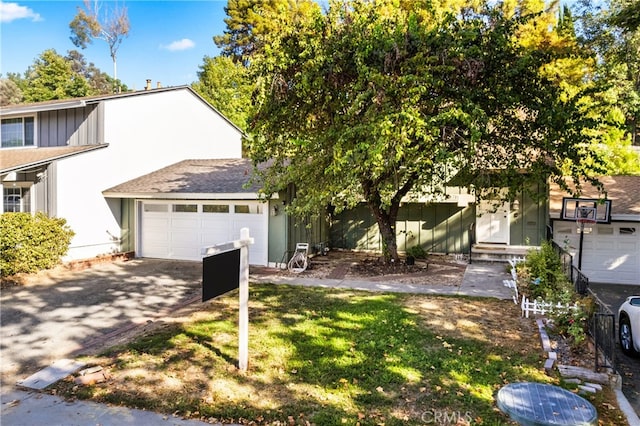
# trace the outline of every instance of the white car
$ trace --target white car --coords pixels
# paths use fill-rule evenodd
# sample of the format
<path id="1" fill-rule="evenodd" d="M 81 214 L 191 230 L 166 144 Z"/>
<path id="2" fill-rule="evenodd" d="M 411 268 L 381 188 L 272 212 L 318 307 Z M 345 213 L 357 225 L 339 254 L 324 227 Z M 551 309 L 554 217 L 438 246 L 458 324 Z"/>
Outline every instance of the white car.
<path id="1" fill-rule="evenodd" d="M 640 353 L 640 296 L 629 296 L 621 306 L 618 311 L 619 329 L 619 339 L 622 350 L 625 354 L 632 355 L 636 355 Z"/>

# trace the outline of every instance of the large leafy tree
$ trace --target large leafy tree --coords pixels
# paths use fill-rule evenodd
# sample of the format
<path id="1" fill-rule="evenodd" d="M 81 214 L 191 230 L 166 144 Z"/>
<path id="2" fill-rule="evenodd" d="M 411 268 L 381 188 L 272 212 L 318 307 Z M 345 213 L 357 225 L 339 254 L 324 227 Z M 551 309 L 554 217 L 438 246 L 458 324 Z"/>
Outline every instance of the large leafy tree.
<path id="1" fill-rule="evenodd" d="M 211 57 L 205 56 L 198 75 L 199 80 L 191 86 L 204 98 L 241 129 L 245 130 L 251 105 L 251 95 L 253 87 L 249 80 L 247 68 L 241 63 L 234 62 L 230 57 L 224 56 Z"/>
<path id="2" fill-rule="evenodd" d="M 287 25 L 302 16 L 306 16 L 313 11 L 318 11 L 320 6 L 312 0 L 229 0 L 224 10 L 228 16 L 225 20 L 227 27 L 224 33 L 213 38 L 216 45 L 222 49 L 222 54 L 231 58 L 236 62 L 246 63 L 253 54 L 261 50 L 263 46 L 262 40 L 264 35 L 277 31 L 280 26 Z"/>
<path id="3" fill-rule="evenodd" d="M 119 80 L 113 78 L 101 70 L 92 62 L 87 63 L 86 59 L 82 53 L 76 50 L 70 50 L 65 57 L 65 60 L 69 61 L 73 72 L 83 76 L 90 86 L 90 94 L 94 95 L 103 94 L 110 94 L 127 91 L 128 87 Z"/>
<path id="4" fill-rule="evenodd" d="M 624 0 L 610 0 L 604 3 L 591 0 L 583 0 L 578 3 L 576 19 L 580 26 L 577 31 L 582 49 L 591 51 L 598 59 L 597 66 L 593 71 L 590 79 L 599 90 L 592 97 L 595 111 L 602 114 L 602 109 L 614 110 L 613 115 L 620 118 L 626 126 L 626 132 L 621 139 L 611 142 L 620 145 L 610 147 L 610 151 L 615 150 L 628 143 L 624 139 L 630 139 L 632 144 L 640 145 L 639 135 L 640 109 L 640 30 L 637 25 L 637 18 L 640 7 L 638 1 Z M 639 169 L 634 173 L 640 173 Z"/>
<path id="5" fill-rule="evenodd" d="M 77 7 L 77 13 L 69 25 L 72 35 L 70 38 L 74 45 L 83 49 L 95 39 L 99 39 L 103 40 L 107 43 L 113 64 L 113 78 L 117 80 L 117 52 L 122 42 L 128 35 L 130 28 L 127 9 L 125 6 L 119 6 L 117 2 L 113 3 L 113 7 L 104 9 L 101 14 L 102 1 L 94 0 L 84 0 L 84 7 Z"/>
<path id="6" fill-rule="evenodd" d="M 83 76 L 73 70 L 70 62 L 60 55 L 53 49 L 48 49 L 41 54 L 28 69 L 25 73 L 24 84 L 22 88 L 24 101 L 29 102 L 35 102 L 86 96 L 91 94 L 91 90 L 89 84 Z"/>
<path id="7" fill-rule="evenodd" d="M 517 41 L 521 28 L 529 22 L 523 9 L 515 8 L 509 15 L 496 8 L 458 10 L 454 14 L 432 9 L 422 2 L 377 1 L 373 2 L 331 2 L 327 13 L 314 12 L 264 35 L 262 49 L 251 57 L 251 67 L 259 84 L 258 106 L 248 129 L 253 136 L 250 153 L 256 163 L 272 159 L 274 165 L 262 173 L 267 194 L 293 182 L 298 190 L 290 210 L 299 213 L 315 212 L 321 206 L 331 205 L 338 211 L 364 201 L 376 219 L 383 239 L 385 260 L 397 259 L 395 224 L 400 204 L 405 197 L 438 192 L 453 180 L 456 184 L 473 188 L 481 199 L 499 196 L 497 188 L 510 188 L 503 196 L 509 198 L 532 183 L 562 176 L 561 165 L 569 158 L 569 171 L 576 180 L 601 165 L 587 148 L 588 138 L 582 130 L 593 124 L 581 112 L 577 104 L 579 94 L 568 94 L 542 69 L 560 57 L 573 55 L 569 45 L 559 50 L 545 43 L 524 45 Z"/>
<path id="8" fill-rule="evenodd" d="M 621 4 L 620 10 L 614 12 L 614 14 L 611 19 L 612 24 L 630 31 L 634 31 L 640 29 L 640 2 L 628 0 L 625 4 Z"/>
<path id="9" fill-rule="evenodd" d="M 18 85 L 15 81 L 9 78 L 0 78 L 0 106 L 10 105 L 13 104 L 17 104 L 21 102 L 23 98 L 22 92 Z"/>
<path id="10" fill-rule="evenodd" d="M 92 63 L 87 64 L 86 60 L 80 52 L 73 50 L 67 52 L 67 56 L 61 56 L 52 48 L 41 53 L 23 74 L 15 73 L 8 73 L 5 79 L 0 79 L 0 91 L 2 105 L 14 104 L 22 102 L 35 102 L 115 93 L 118 89 L 126 91 L 128 87 L 117 80 L 115 80 L 103 72 Z"/>

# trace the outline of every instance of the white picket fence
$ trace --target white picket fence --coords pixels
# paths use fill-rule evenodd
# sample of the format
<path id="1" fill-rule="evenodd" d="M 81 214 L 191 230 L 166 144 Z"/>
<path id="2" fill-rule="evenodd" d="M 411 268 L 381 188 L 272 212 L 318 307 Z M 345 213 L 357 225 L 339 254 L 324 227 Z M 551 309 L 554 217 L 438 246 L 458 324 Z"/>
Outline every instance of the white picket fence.
<path id="1" fill-rule="evenodd" d="M 518 277 L 517 279 L 517 274 L 516 267 L 518 263 L 525 261 L 525 257 L 514 257 L 508 261 L 510 267 L 510 271 L 512 278 L 511 280 L 503 280 L 503 285 L 508 288 L 512 289 L 513 293 L 512 297 L 515 304 L 517 305 L 519 302 L 519 295 L 517 283 Z"/>
<path id="2" fill-rule="evenodd" d="M 567 304 L 547 302 L 539 300 L 531 300 L 523 296 L 521 301 L 518 289 L 518 280 L 516 267 L 518 263 L 526 261 L 524 257 L 514 257 L 508 261 L 510 266 L 510 271 L 512 279 L 503 280 L 503 285 L 508 288 L 512 289 L 513 293 L 512 299 L 516 305 L 520 304 L 522 312 L 522 316 L 528 318 L 531 314 L 536 315 L 543 315 L 552 312 L 557 312 L 561 313 L 566 312 L 570 309 L 576 309 L 578 308 L 576 304 L 571 305 Z"/>
<path id="3" fill-rule="evenodd" d="M 521 302 L 522 316 L 529 318 L 530 314 L 536 315 L 537 314 L 544 315 L 545 313 L 552 312 L 562 313 L 566 312 L 570 309 L 576 309 L 579 307 L 575 304 L 572 305 L 568 304 L 563 304 L 559 302 L 555 304 L 554 303 L 537 300 L 530 301 L 527 297 L 523 297 Z"/>

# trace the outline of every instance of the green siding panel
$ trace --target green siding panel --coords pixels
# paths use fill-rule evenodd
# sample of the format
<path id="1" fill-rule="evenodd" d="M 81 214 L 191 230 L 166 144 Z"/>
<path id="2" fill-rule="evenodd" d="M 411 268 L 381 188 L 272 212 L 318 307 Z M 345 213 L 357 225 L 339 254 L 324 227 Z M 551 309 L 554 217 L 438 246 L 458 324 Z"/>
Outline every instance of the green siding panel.
<path id="1" fill-rule="evenodd" d="M 546 237 L 546 226 L 548 211 L 546 199 L 535 200 L 530 196 L 523 193 L 518 196 L 518 201 L 520 205 L 520 209 L 516 217 L 512 206 L 510 229 L 510 245 L 528 245 L 539 246 Z M 540 184 L 537 188 L 538 191 L 545 191 L 546 185 Z"/>
<path id="2" fill-rule="evenodd" d="M 135 200 L 131 199 L 120 199 L 121 205 L 121 252 L 131 252 L 135 251 Z"/>
<path id="3" fill-rule="evenodd" d="M 302 218 L 296 218 L 285 213 L 285 207 L 282 201 L 278 200 L 272 200 L 269 202 L 270 210 L 268 237 L 269 241 L 268 246 L 268 261 L 271 263 L 287 263 L 295 249 L 296 243 L 309 243 L 310 247 L 310 253 L 314 253 L 320 249 L 320 246 L 326 246 L 329 242 L 330 238 L 329 233 L 329 223 L 325 214 L 321 214 L 316 217 Z M 278 206 L 278 214 L 274 216 L 271 211 L 274 206 Z"/>
<path id="4" fill-rule="evenodd" d="M 284 204 L 278 200 L 269 200 L 269 210 L 268 241 L 268 262 L 273 263 L 278 263 L 283 262 L 283 258 L 286 250 L 287 250 L 287 218 L 284 212 Z M 275 207 L 278 212 L 275 216 L 273 213 Z"/>
<path id="5" fill-rule="evenodd" d="M 401 206 L 396 225 L 396 238 L 399 250 L 403 251 L 413 246 L 420 245 L 428 252 L 445 253 L 465 253 L 469 251 L 469 242 L 468 229 L 475 220 L 475 208 L 471 206 L 463 208 L 451 203 L 430 204 L 426 205 L 421 203 L 408 203 Z M 352 250 L 381 251 L 381 241 L 377 224 L 366 205 L 360 205 L 354 209 L 340 213 L 333 218 L 331 225 L 331 246 L 335 248 Z"/>

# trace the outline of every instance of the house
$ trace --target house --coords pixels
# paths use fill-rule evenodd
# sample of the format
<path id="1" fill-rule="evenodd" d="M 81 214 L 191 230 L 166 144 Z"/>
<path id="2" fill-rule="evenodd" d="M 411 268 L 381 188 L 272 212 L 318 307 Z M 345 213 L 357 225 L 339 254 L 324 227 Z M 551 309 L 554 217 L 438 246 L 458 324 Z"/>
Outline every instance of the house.
<path id="1" fill-rule="evenodd" d="M 182 187 L 172 173 L 197 176 L 202 164 L 212 164 L 225 175 L 235 175 L 246 167 L 240 164 L 242 132 L 188 86 L 180 86 L 110 95 L 1 107 L 0 182 L 3 194 L 0 212 L 43 212 L 49 215 L 64 218 L 75 233 L 66 260 L 81 259 L 119 252 L 133 252 L 138 255 L 166 258 L 197 258 L 185 252 L 185 245 L 199 234 L 198 246 L 218 243 L 219 227 L 231 229 L 236 225 L 251 225 L 252 234 L 261 239 L 266 231 L 267 209 L 259 206 L 255 192 L 250 194 L 238 187 L 225 187 L 224 182 L 207 190 L 206 203 L 189 200 L 188 188 Z M 223 214 L 223 203 L 212 201 L 215 191 L 227 191 L 223 195 L 231 216 L 242 219 L 233 222 L 220 220 L 200 223 L 205 229 L 194 229 L 188 220 L 194 211 L 217 218 Z M 156 192 L 135 197 L 138 178 L 160 171 L 160 176 L 170 180 L 160 182 Z M 263 254 L 255 254 L 260 263 L 267 261 Z M 173 170 L 161 171 L 173 164 Z M 170 238 L 163 246 L 161 238 Z M 132 187 L 121 184 L 133 181 Z"/>
<path id="2" fill-rule="evenodd" d="M 539 246 L 546 236 L 548 210 L 544 199 L 536 200 L 522 192 L 512 203 L 485 201 L 476 202 L 475 196 L 463 188 L 449 187 L 440 195 L 429 198 L 407 199 L 401 206 L 396 224 L 397 243 L 399 250 L 406 250 L 419 244 L 426 252 L 449 254 L 472 254 L 473 258 L 480 260 L 485 258 L 505 260 L 514 255 L 522 255 L 533 246 Z M 333 247 L 357 250 L 382 251 L 382 240 L 376 223 L 366 205 L 362 204 L 354 209 L 342 212 L 331 219 L 331 243 Z M 534 192 L 545 192 L 547 187 L 544 183 L 533 188 Z"/>
<path id="3" fill-rule="evenodd" d="M 3 193 L 1 211 L 44 212 L 49 215 L 65 218 L 75 234 L 66 260 L 83 259 L 112 253 L 129 252 L 139 257 L 199 260 L 202 247 L 238 238 L 240 228 L 248 227 L 256 242 L 250 249 L 250 263 L 260 265 L 281 265 L 286 263 L 296 242 L 308 242 L 316 249 L 329 245 L 333 248 L 381 252 L 382 243 L 377 224 L 364 204 L 344 212 L 301 222 L 284 214 L 284 205 L 296 195 L 293 185 L 267 201 L 261 199 L 258 183 L 249 185 L 253 166 L 249 160 L 241 158 L 241 131 L 186 85 L 112 95 L 0 107 L 2 130 L 0 154 L 0 183 Z M 398 247 L 402 251 L 420 244 L 428 253 L 473 254 L 480 259 L 487 254 L 519 255 L 548 237 L 549 206 L 542 198 L 535 199 L 523 194 L 511 203 L 476 202 L 475 197 L 462 188 L 450 187 L 442 196 L 422 199 L 407 198 L 401 208 L 396 226 Z M 640 222 L 638 204 L 622 204 L 623 195 L 639 188 L 639 182 L 628 184 L 618 180 L 609 193 L 614 205 L 611 224 L 598 224 L 593 236 L 598 235 L 599 245 L 592 249 L 588 237 L 584 253 L 585 265 L 594 265 L 613 249 L 617 253 L 604 269 L 613 276 L 593 275 L 592 281 L 637 283 L 640 245 L 636 231 Z M 554 215 L 558 207 L 552 202 L 551 224 L 557 241 L 569 240 L 573 248 L 576 235 L 571 225 Z M 541 182 L 532 192 L 546 193 L 548 186 Z"/>
<path id="4" fill-rule="evenodd" d="M 585 200 L 581 205 L 596 209 L 600 218 L 595 224 L 588 223 L 584 225 L 582 255 L 582 270 L 591 282 L 640 285 L 640 176 L 607 176 L 599 178 L 607 193 L 606 199 L 610 201 L 609 211 L 605 211 L 607 205 L 596 202 L 600 197 L 597 188 L 585 184 L 579 199 Z M 574 257 L 574 264 L 579 255 L 580 237 L 580 225 L 566 213 L 562 206 L 574 199 L 555 185 L 550 188 L 550 220 L 554 240 L 559 246 L 567 249 Z"/>

